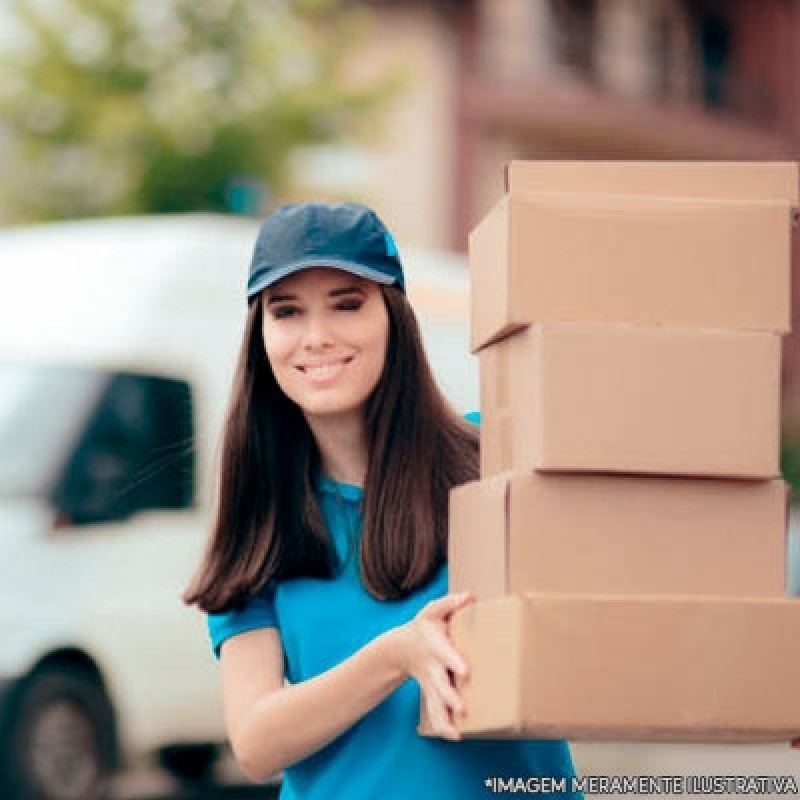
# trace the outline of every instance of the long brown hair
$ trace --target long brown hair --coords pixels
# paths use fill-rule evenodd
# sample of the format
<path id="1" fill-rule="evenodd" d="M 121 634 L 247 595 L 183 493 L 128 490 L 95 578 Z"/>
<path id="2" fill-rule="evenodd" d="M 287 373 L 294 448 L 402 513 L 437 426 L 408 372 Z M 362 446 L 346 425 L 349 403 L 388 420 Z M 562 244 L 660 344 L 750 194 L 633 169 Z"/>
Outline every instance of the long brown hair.
<path id="1" fill-rule="evenodd" d="M 271 582 L 299 576 L 326 578 L 334 575 L 339 564 L 314 491 L 314 479 L 320 467 L 316 444 L 300 408 L 284 394 L 276 382 L 262 341 L 262 301 L 259 295 L 249 308 L 222 436 L 219 488 L 215 518 L 202 561 L 183 596 L 183 601 L 210 613 L 236 607 Z M 447 558 L 448 490 L 479 475 L 478 433 L 476 427 L 461 418 L 438 388 L 423 348 L 416 317 L 404 293 L 395 287 L 381 287 L 389 316 L 390 331 L 386 360 L 381 376 L 366 405 L 369 453 L 362 507 L 364 520 L 360 554 L 361 575 L 368 592 L 380 599 L 399 599 L 428 582 Z"/>

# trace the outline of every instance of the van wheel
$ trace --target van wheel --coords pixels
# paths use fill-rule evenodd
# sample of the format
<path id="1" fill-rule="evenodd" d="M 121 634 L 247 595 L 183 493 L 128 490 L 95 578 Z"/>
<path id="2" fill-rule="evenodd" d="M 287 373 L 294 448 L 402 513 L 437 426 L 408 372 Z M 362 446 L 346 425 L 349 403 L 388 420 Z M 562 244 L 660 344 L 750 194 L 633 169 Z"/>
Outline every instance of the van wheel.
<path id="1" fill-rule="evenodd" d="M 166 746 L 159 751 L 159 762 L 161 767 L 186 786 L 211 785 L 214 780 L 214 769 L 218 760 L 219 748 L 215 743 L 202 743 L 200 744 L 190 744 Z"/>
<path id="2" fill-rule="evenodd" d="M 111 776 L 117 762 L 115 729 L 112 709 L 104 691 L 90 673 L 70 665 L 52 664 L 36 670 L 25 680 L 18 684 L 6 700 L 0 726 L 0 783 L 8 800 L 99 800 L 106 798 Z"/>

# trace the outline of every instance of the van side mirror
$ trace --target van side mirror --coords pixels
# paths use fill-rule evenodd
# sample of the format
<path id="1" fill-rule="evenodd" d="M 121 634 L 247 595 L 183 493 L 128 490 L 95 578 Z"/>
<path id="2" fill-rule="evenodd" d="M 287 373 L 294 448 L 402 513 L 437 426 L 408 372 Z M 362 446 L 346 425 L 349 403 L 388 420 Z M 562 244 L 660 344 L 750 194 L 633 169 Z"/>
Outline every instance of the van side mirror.
<path id="1" fill-rule="evenodd" d="M 191 506 L 194 501 L 194 469 L 193 416 L 190 390 L 187 383 L 162 377 L 127 373 L 110 374 L 108 382 L 65 464 L 53 498 L 56 510 L 75 524 L 88 524 L 121 520 L 139 511 L 154 509 L 177 509 Z"/>

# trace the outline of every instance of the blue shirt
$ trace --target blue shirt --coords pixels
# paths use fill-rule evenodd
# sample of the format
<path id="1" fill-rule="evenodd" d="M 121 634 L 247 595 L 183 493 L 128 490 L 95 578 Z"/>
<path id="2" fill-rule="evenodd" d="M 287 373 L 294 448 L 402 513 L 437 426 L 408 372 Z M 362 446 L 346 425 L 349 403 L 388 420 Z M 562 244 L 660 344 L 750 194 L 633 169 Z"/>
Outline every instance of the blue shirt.
<path id="1" fill-rule="evenodd" d="M 490 797 L 493 793 L 484 783 L 490 778 L 566 777 L 568 790 L 574 771 L 568 746 L 563 740 L 487 740 L 465 739 L 458 742 L 420 736 L 417 732 L 421 691 L 415 679 L 410 678 L 355 724 L 317 752 L 285 769 L 280 800 L 328 800 L 340 796 L 353 800 L 428 800 L 466 800 Z M 345 568 L 333 579 L 298 578 L 285 580 L 250 601 L 243 610 L 208 615 L 208 628 L 214 652 L 218 659 L 220 644 L 235 634 L 262 627 L 278 627 L 285 655 L 286 678 L 293 683 L 307 680 L 335 666 L 387 630 L 410 621 L 426 603 L 447 593 L 447 566 L 442 566 L 430 584 L 399 601 L 375 600 L 364 587 L 358 573 L 358 544 L 362 522 L 360 507 L 363 489 L 320 476 L 316 486 L 323 516 Z M 570 791 L 550 797 L 581 797 Z"/>

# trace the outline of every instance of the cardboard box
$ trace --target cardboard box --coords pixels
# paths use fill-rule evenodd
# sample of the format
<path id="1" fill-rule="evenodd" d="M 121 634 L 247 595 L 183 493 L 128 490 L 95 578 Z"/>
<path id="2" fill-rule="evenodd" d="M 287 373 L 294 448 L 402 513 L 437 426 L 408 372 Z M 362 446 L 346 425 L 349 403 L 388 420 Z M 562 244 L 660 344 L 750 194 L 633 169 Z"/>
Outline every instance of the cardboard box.
<path id="1" fill-rule="evenodd" d="M 457 683 L 467 706 L 467 716 L 458 718 L 458 728 L 468 737 L 749 742 L 787 740 L 800 735 L 800 693 L 797 689 L 797 672 L 800 661 L 800 600 L 759 598 L 582 596 L 527 594 L 473 604 L 455 614 L 450 624 L 454 644 L 471 666 L 471 675 Z M 419 732 L 430 733 L 430 726 L 423 712 Z"/>
<path id="2" fill-rule="evenodd" d="M 624 161 L 512 161 L 506 166 L 505 181 L 507 191 L 535 193 L 552 192 L 585 194 L 589 193 L 739 200 L 750 202 L 782 202 L 788 205 L 798 205 L 798 170 L 796 162 L 688 162 L 672 161 L 650 162 Z"/>
<path id="3" fill-rule="evenodd" d="M 471 348 L 473 352 L 534 322 L 625 323 L 679 327 L 788 332 L 790 320 L 789 297 L 790 215 L 786 204 L 694 201 L 602 195 L 521 195 L 512 193 L 504 197 L 469 236 L 469 255 L 471 279 Z"/>
<path id="4" fill-rule="evenodd" d="M 480 351 L 482 429 L 481 434 L 481 473 L 483 477 L 507 471 L 545 470 L 638 473 L 755 478 L 780 477 L 781 339 L 776 334 L 641 327 L 636 325 L 533 325 Z"/>
<path id="5" fill-rule="evenodd" d="M 745 482 L 726 480 L 531 473 L 527 475 L 504 475 L 465 484 L 451 491 L 449 513 L 449 591 L 471 590 L 478 600 L 527 591 L 578 594 L 607 594 L 654 595 L 707 594 L 735 596 L 784 596 L 786 583 L 786 544 L 788 488 L 783 480 Z"/>

